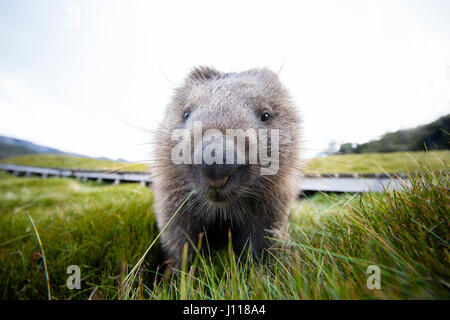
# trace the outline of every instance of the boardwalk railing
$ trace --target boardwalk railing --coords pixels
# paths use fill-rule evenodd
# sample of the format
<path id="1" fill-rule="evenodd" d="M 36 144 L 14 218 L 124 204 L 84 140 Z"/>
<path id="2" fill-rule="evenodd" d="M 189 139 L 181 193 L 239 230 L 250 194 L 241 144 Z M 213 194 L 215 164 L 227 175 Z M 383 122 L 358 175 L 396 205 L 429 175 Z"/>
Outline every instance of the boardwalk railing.
<path id="1" fill-rule="evenodd" d="M 139 183 L 142 185 L 150 185 L 151 182 L 148 175 L 142 172 L 126 172 L 120 171 L 116 172 L 103 170 L 102 171 L 94 170 L 73 169 L 61 168 L 47 168 L 28 166 L 23 166 L 7 164 L 0 164 L 0 170 L 2 170 L 11 173 L 16 176 L 24 176 L 28 177 L 33 175 L 37 175 L 46 178 L 50 176 L 55 177 L 73 177 L 79 180 L 87 181 L 90 180 L 95 180 L 99 182 L 112 182 L 117 185 L 122 182 L 130 182 Z"/>
<path id="2" fill-rule="evenodd" d="M 342 192 L 382 192 L 386 190 L 400 189 L 403 184 L 411 184 L 406 174 L 400 173 L 395 175 L 381 174 L 305 174 L 303 179 L 299 182 L 303 191 Z M 129 172 L 117 171 L 119 172 L 77 169 L 57 168 L 47 168 L 6 164 L 0 164 L 0 169 L 18 176 L 39 176 L 46 178 L 51 176 L 56 177 L 72 177 L 83 181 L 94 180 L 100 182 L 104 181 L 116 184 L 123 182 L 132 182 L 150 186 L 151 182 L 149 175 L 143 172 Z"/>

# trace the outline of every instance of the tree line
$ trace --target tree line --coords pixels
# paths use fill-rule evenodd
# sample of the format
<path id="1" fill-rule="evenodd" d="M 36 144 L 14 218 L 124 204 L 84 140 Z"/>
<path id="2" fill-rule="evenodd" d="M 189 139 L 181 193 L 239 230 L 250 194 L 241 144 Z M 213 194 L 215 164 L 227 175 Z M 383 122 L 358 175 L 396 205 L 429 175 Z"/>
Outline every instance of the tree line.
<path id="1" fill-rule="evenodd" d="M 340 146 L 338 153 L 343 154 L 368 153 L 381 153 L 403 151 L 437 150 L 449 149 L 450 138 L 449 140 L 450 125 L 450 114 L 448 114 L 435 121 L 428 124 L 409 129 L 399 130 L 395 132 L 390 132 L 385 134 L 380 138 L 363 144 L 349 143 L 345 143 Z"/>

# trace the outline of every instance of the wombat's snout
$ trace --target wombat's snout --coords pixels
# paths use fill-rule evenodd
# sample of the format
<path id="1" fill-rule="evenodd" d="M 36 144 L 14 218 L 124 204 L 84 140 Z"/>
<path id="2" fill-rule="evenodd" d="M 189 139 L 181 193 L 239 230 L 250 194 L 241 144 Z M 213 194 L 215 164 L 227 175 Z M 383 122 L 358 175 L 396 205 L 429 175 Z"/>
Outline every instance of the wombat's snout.
<path id="1" fill-rule="evenodd" d="M 217 164 L 215 163 L 210 165 L 204 164 L 197 165 L 197 168 L 200 173 L 209 186 L 215 189 L 219 189 L 225 186 L 229 179 L 237 169 L 238 165 L 234 164 Z"/>
<path id="2" fill-rule="evenodd" d="M 244 165 L 238 165 L 235 160 L 237 160 L 236 151 L 230 149 L 228 152 L 231 159 L 227 159 L 227 149 L 224 145 L 220 144 L 211 143 L 208 139 L 206 139 L 195 147 L 194 153 L 194 157 L 201 161 L 194 162 L 194 172 L 197 177 L 198 182 L 208 187 L 208 188 L 218 190 L 224 188 L 230 181 L 240 167 Z M 239 180 L 240 179 L 233 179 L 233 184 Z"/>

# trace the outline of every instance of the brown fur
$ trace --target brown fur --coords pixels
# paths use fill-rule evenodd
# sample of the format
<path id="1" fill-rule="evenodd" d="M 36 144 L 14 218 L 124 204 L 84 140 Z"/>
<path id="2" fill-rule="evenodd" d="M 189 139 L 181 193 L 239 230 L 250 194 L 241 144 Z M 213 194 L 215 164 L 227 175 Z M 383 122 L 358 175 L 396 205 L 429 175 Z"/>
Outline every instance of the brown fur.
<path id="1" fill-rule="evenodd" d="M 153 152 L 154 162 L 151 168 L 158 225 L 161 230 L 191 191 L 195 192 L 161 236 L 162 244 L 166 255 L 173 258 L 176 266 L 180 266 L 184 244 L 190 239 L 195 244 L 199 234 L 205 231 L 209 246 L 215 248 L 227 242 L 227 231 L 231 230 L 233 246 L 236 251 L 241 251 L 250 243 L 253 252 L 256 256 L 271 243 L 265 237 L 279 235 L 279 231 L 285 229 L 293 200 L 298 196 L 301 165 L 299 154 L 299 128 L 300 121 L 291 98 L 278 79 L 278 75 L 267 69 L 253 69 L 238 73 L 222 73 L 212 68 L 201 67 L 193 69 L 182 86 L 176 89 L 172 102 L 167 107 L 163 122 L 158 129 Z M 203 129 L 216 128 L 223 131 L 227 128 L 245 129 L 278 128 L 280 132 L 279 172 L 275 175 L 259 175 L 259 165 L 249 165 L 247 170 L 243 173 L 238 184 L 231 190 L 227 191 L 229 197 L 226 202 L 215 203 L 205 199 L 204 186 L 198 184 L 190 165 L 174 165 L 171 160 L 171 150 L 175 143 L 171 141 L 171 135 L 174 129 L 185 128 L 191 130 L 195 120 L 203 121 Z M 266 122 L 261 121 L 262 110 L 269 110 L 271 114 L 270 120 Z M 192 113 L 186 121 L 182 116 L 187 109 Z"/>

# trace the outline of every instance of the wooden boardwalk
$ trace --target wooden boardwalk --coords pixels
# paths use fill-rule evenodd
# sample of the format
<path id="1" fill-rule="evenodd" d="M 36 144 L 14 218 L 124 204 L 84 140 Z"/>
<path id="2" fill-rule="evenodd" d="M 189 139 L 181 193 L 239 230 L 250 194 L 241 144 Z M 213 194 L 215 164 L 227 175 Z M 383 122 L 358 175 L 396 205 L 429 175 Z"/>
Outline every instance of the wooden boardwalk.
<path id="1" fill-rule="evenodd" d="M 396 190 L 401 189 L 402 185 L 406 184 L 409 185 L 411 184 L 408 178 L 367 178 L 363 177 L 353 178 L 329 178 L 325 177 L 317 178 L 311 178 L 305 177 L 300 183 L 301 187 L 303 191 L 339 192 L 383 192 L 386 190 Z"/>
<path id="2" fill-rule="evenodd" d="M 386 190 L 400 189 L 402 184 L 411 184 L 406 175 L 401 173 L 394 176 L 383 174 L 306 174 L 300 182 L 300 185 L 303 191 L 340 192 L 382 192 Z M 0 164 L 0 170 L 11 173 L 16 176 L 23 176 L 27 177 L 34 176 L 39 176 L 43 178 L 52 177 L 70 177 L 85 181 L 92 180 L 90 181 L 107 182 L 117 184 L 124 182 L 139 183 L 144 186 L 151 186 L 151 181 L 148 174 L 141 172 L 105 171 L 76 169 L 58 168 L 47 168 L 28 166 L 23 166 L 8 164 Z"/>

